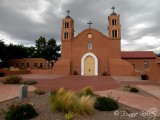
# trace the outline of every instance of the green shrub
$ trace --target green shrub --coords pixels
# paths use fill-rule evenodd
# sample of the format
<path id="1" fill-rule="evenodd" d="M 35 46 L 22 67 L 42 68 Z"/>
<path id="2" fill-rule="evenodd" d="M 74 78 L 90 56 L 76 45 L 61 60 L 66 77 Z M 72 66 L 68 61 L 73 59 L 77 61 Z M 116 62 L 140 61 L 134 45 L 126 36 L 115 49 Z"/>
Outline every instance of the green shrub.
<path id="1" fill-rule="evenodd" d="M 60 88 L 59 90 L 50 96 L 52 107 L 52 108 L 55 112 L 56 109 L 58 111 L 67 113 L 70 112 L 81 114 L 88 114 L 92 113 L 93 109 L 93 100 L 89 97 L 91 96 L 83 96 L 80 98 L 75 95 L 72 91 L 64 89 L 65 88 Z"/>
<path id="2" fill-rule="evenodd" d="M 5 77 L 5 79 L 1 82 L 4 84 L 18 84 L 22 82 L 22 77 L 17 76 L 15 75 L 11 75 L 13 76 L 9 76 Z"/>
<path id="3" fill-rule="evenodd" d="M 30 85 L 37 84 L 37 81 L 33 80 L 27 80 L 29 81 L 24 81 L 23 84 Z"/>
<path id="4" fill-rule="evenodd" d="M 45 92 L 39 88 L 36 88 L 33 92 L 36 94 L 41 95 L 45 94 Z"/>
<path id="5" fill-rule="evenodd" d="M 10 106 L 8 111 L 6 112 L 4 116 L 5 120 L 27 120 L 35 117 L 39 115 L 38 114 L 32 105 L 27 103 L 28 104 L 18 104 L 16 105 L 14 104 Z"/>
<path id="6" fill-rule="evenodd" d="M 105 110 L 110 111 L 115 110 L 119 108 L 117 102 L 113 99 L 109 97 L 97 97 L 95 102 L 94 105 L 95 109 L 102 111 L 107 111 Z"/>
<path id="7" fill-rule="evenodd" d="M 75 117 L 74 113 L 72 112 L 67 113 L 65 115 L 65 119 L 69 120 L 73 120 Z"/>
<path id="8" fill-rule="evenodd" d="M 81 97 L 85 95 L 86 96 L 90 95 L 94 95 L 94 91 L 92 87 L 90 86 L 88 86 L 84 88 L 80 91 L 76 93 L 77 95 L 77 96 Z"/>
<path id="9" fill-rule="evenodd" d="M 130 90 L 130 92 L 135 92 L 136 93 L 140 91 L 136 88 L 134 87 L 133 87 L 131 87 Z"/>

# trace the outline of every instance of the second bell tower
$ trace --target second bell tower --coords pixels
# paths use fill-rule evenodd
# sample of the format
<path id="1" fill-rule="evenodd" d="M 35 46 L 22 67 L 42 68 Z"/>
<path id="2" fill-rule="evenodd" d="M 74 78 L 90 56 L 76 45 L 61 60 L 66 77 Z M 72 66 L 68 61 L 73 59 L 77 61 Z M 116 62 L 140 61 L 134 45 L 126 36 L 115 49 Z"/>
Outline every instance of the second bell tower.
<path id="1" fill-rule="evenodd" d="M 62 20 L 62 24 L 61 35 L 62 51 L 61 58 L 66 59 L 70 59 L 71 55 L 71 43 L 74 38 L 74 20 L 70 17 L 69 13 L 70 13 L 69 9 L 67 12 L 67 16 Z"/>
<path id="2" fill-rule="evenodd" d="M 112 12 L 110 16 L 108 16 L 108 37 L 112 39 L 116 39 L 120 40 L 121 38 L 121 30 L 120 19 L 120 15 L 117 15 L 114 11 L 115 9 L 115 7 L 112 7 L 113 11 L 113 14 Z"/>

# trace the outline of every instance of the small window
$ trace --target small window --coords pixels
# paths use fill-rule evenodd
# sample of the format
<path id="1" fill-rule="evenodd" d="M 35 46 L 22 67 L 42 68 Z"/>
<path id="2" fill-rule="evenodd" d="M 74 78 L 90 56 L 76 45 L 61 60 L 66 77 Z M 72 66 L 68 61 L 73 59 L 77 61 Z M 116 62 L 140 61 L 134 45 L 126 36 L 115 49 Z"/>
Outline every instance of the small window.
<path id="1" fill-rule="evenodd" d="M 117 30 L 112 30 L 112 37 L 114 38 L 118 37 L 118 35 L 117 32 L 118 34 Z"/>
<path id="2" fill-rule="evenodd" d="M 91 50 L 92 48 L 92 43 L 88 43 L 88 50 Z"/>
<path id="3" fill-rule="evenodd" d="M 148 68 L 148 61 L 144 61 L 144 68 Z"/>
<path id="4" fill-rule="evenodd" d="M 65 22 L 65 28 L 69 28 L 69 23 L 67 22 Z"/>
<path id="5" fill-rule="evenodd" d="M 24 63 L 22 63 L 21 66 L 24 67 Z"/>
<path id="6" fill-rule="evenodd" d="M 40 68 L 43 68 L 43 63 L 40 63 Z"/>
<path id="7" fill-rule="evenodd" d="M 69 36 L 68 32 L 64 32 L 64 39 L 68 39 L 69 37 Z"/>
<path id="8" fill-rule="evenodd" d="M 16 67 L 18 67 L 18 63 L 16 63 Z"/>
<path id="9" fill-rule="evenodd" d="M 37 67 L 37 63 L 34 63 L 34 67 Z"/>
<path id="10" fill-rule="evenodd" d="M 29 67 L 29 63 L 27 63 L 27 67 Z"/>
<path id="11" fill-rule="evenodd" d="M 116 25 L 117 23 L 116 19 L 112 19 L 112 25 Z"/>

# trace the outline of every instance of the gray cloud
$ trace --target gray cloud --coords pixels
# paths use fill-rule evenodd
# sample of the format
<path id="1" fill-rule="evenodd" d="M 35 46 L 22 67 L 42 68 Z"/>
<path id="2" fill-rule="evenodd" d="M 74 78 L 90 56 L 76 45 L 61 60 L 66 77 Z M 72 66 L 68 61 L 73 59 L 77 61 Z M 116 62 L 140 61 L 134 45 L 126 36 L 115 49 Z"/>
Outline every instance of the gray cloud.
<path id="1" fill-rule="evenodd" d="M 35 45 L 35 40 L 39 38 L 39 36 L 43 36 L 48 39 L 54 37 L 60 44 L 61 30 L 61 26 L 62 20 L 65 16 L 68 9 L 71 11 L 70 16 L 74 19 L 75 25 L 75 36 L 80 32 L 88 27 L 87 23 L 90 19 L 93 23 L 92 27 L 98 30 L 107 35 L 108 16 L 113 11 L 110 9 L 114 4 L 116 7 L 116 12 L 121 15 L 122 37 L 122 50 L 154 50 L 160 52 L 160 47 L 159 49 L 160 43 L 157 41 L 160 41 L 160 27 L 159 23 L 160 19 L 160 10 L 159 6 L 160 2 L 159 0 L 150 1 L 150 0 L 105 0 L 60 0 L 25 0 L 27 1 L 16 0 L 12 1 L 8 0 L 0 0 L 0 33 L 6 33 L 7 35 L 5 41 L 9 40 L 13 42 L 22 44 L 27 45 Z M 141 40 L 145 42 L 140 44 L 137 41 Z M 150 44 L 154 39 L 155 39 L 154 44 Z M 152 37 L 152 40 L 149 38 Z"/>

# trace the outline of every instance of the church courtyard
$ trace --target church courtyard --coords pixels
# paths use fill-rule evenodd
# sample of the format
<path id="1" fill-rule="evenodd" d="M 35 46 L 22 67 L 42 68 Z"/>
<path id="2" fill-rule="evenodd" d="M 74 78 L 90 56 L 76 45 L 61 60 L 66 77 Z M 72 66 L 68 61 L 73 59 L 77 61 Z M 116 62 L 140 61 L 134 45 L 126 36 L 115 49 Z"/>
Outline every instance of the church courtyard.
<path id="1" fill-rule="evenodd" d="M 116 111 L 104 112 L 102 112 L 96 111 L 93 115 L 89 116 L 79 116 L 75 118 L 78 120 L 78 119 L 85 120 L 119 120 L 117 119 L 123 120 L 127 120 L 131 118 L 130 114 L 129 114 L 125 116 L 120 112 L 125 111 L 127 111 L 134 114 L 135 113 L 137 114 L 143 112 L 141 111 L 146 111 L 146 113 L 145 114 L 149 112 L 154 112 L 152 111 L 148 111 L 153 108 L 157 109 L 156 113 L 157 117 L 156 116 L 155 120 L 159 120 L 160 112 L 160 83 L 148 80 L 142 80 L 138 77 L 132 76 L 84 76 L 76 75 L 66 76 L 62 75 L 44 74 L 27 74 L 25 75 L 20 75 L 23 79 L 23 81 L 30 80 L 35 80 L 39 83 L 29 87 L 28 91 L 28 98 L 24 100 L 33 103 L 36 108 L 38 109 L 39 114 L 40 115 L 32 120 L 39 120 L 43 119 L 48 120 L 54 119 L 58 120 L 62 120 L 64 119 L 63 115 L 60 115 L 63 113 L 54 113 L 50 111 L 49 101 L 48 100 L 49 96 L 49 92 L 52 90 L 58 89 L 62 87 L 66 88 L 70 90 L 77 91 L 87 86 L 92 86 L 94 89 L 96 94 L 100 95 L 101 96 L 106 96 L 111 95 L 115 98 L 118 98 L 119 107 L 121 107 Z M 2 119 L 1 113 L 4 108 L 8 107 L 8 105 L 15 102 L 20 101 L 18 98 L 19 92 L 19 86 L 21 85 L 5 85 L 1 83 L 0 84 L 0 119 Z M 126 86 L 127 85 L 134 86 L 139 89 L 139 93 L 132 93 L 125 90 L 124 86 Z M 138 114 L 140 115 L 132 116 L 132 120 L 138 120 L 149 119 L 149 118 L 151 114 L 148 116 L 144 116 L 146 115 Z M 32 92 L 35 88 L 39 88 L 47 92 L 43 95 L 36 95 Z M 0 77 L 0 81 L 1 81 L 5 78 Z M 119 114 L 116 114 L 117 111 Z"/>

